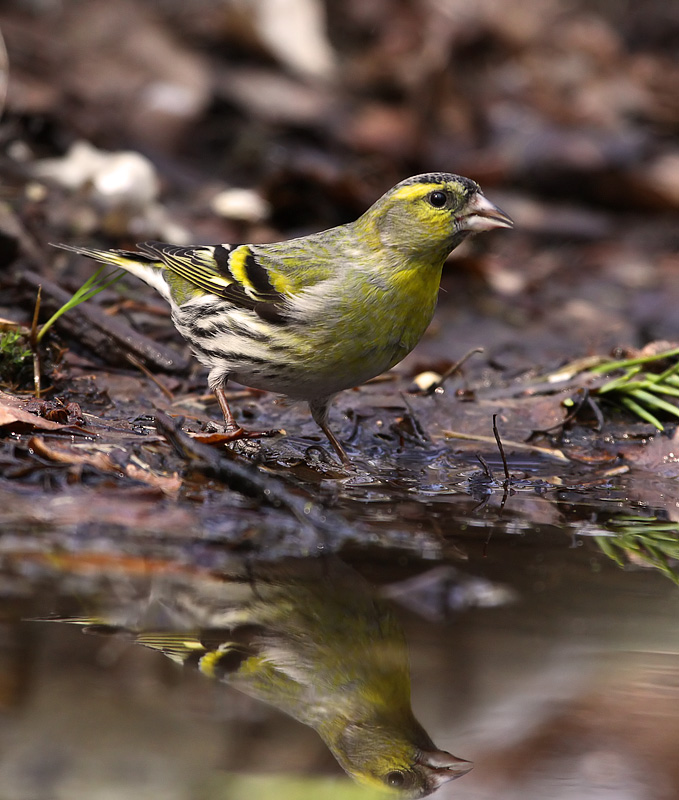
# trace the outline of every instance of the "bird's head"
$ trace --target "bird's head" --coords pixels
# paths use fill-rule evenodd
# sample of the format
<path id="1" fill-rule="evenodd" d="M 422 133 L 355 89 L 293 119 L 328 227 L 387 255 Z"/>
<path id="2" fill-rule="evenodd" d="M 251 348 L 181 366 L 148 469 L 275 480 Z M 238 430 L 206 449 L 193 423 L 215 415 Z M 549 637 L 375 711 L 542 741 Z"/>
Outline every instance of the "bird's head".
<path id="1" fill-rule="evenodd" d="M 473 763 L 457 757 L 445 751 L 437 749 L 427 734 L 411 714 L 406 714 L 399 724 L 392 725 L 363 723 L 350 723 L 330 745 L 338 761 L 347 772 L 360 782 L 382 790 L 397 800 L 412 800 L 425 797 L 447 782 L 462 776 L 472 769 Z"/>
<path id="2" fill-rule="evenodd" d="M 500 228 L 513 227 L 510 217 L 488 200 L 475 182 L 467 178 L 447 173 L 433 173 L 414 176 L 399 183 L 384 195 L 359 219 L 358 223 L 374 228 L 383 245 L 415 258 L 443 260 L 468 234 Z"/>

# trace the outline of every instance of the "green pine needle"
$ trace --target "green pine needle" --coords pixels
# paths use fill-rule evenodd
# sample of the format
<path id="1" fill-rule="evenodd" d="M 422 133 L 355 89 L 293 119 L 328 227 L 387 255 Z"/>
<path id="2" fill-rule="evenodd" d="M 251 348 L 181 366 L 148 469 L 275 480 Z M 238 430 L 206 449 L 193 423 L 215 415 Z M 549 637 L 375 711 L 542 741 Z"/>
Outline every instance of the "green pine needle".
<path id="1" fill-rule="evenodd" d="M 645 404 L 650 407 L 655 409 L 662 410 L 671 415 L 679 417 L 679 408 L 647 391 L 636 389 L 629 393 L 635 400 L 641 404 Z"/>
<path id="2" fill-rule="evenodd" d="M 593 537 L 603 553 L 621 567 L 625 567 L 629 563 L 643 564 L 658 570 L 674 583 L 679 585 L 679 523 L 662 521 L 654 517 L 622 516 L 609 520 L 605 527 L 610 531 L 610 535 Z"/>
<path id="3" fill-rule="evenodd" d="M 630 367 L 652 363 L 674 357 L 679 355 L 679 348 L 675 348 L 658 354 L 616 361 L 604 362 L 589 369 L 589 372 L 596 374 L 611 372 L 620 369 L 626 369 Z"/>
<path id="4" fill-rule="evenodd" d="M 620 404 L 622 405 L 638 417 L 654 426 L 660 432 L 664 431 L 664 427 L 660 421 L 650 412 L 641 405 L 633 400 L 631 397 L 623 395 L 619 399 Z"/>
<path id="5" fill-rule="evenodd" d="M 585 374 L 596 376 L 608 373 L 623 372 L 596 389 L 591 389 L 593 393 L 625 408 L 640 419 L 652 425 L 659 431 L 665 430 L 660 416 L 665 415 L 679 418 L 679 404 L 664 398 L 679 398 L 679 347 L 653 355 L 602 363 L 588 369 Z M 670 366 L 660 372 L 653 372 L 653 366 L 671 360 Z"/>

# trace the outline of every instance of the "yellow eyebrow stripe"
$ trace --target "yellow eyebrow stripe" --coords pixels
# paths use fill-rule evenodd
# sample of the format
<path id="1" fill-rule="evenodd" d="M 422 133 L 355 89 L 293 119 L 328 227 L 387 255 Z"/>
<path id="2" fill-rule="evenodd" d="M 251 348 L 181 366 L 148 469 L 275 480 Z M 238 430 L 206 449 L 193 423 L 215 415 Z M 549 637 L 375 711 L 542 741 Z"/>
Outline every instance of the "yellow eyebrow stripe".
<path id="1" fill-rule="evenodd" d="M 406 185 L 395 191 L 392 197 L 396 199 L 409 201 L 419 199 L 424 197 L 432 191 L 441 188 L 441 184 L 427 183 L 417 183 L 419 184 Z"/>

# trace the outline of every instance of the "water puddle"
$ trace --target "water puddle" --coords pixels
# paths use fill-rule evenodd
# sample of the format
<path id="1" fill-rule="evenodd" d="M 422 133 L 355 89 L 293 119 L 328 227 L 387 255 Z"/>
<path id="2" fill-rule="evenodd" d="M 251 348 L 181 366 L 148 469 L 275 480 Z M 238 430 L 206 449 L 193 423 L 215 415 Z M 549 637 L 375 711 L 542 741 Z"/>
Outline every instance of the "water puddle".
<path id="1" fill-rule="evenodd" d="M 53 530 L 26 519 L 4 524 L 0 545 L 0 794 L 6 798 L 212 798 L 325 797 L 419 796 L 437 789 L 436 796 L 466 799 L 675 798 L 679 792 L 679 593 L 676 582 L 678 536 L 670 481 L 622 475 L 545 486 L 539 478 L 550 466 L 528 461 L 508 492 L 495 462 L 489 472 L 458 463 L 455 481 L 444 458 L 386 473 L 319 485 L 319 494 L 336 494 L 325 528 L 315 538 L 278 513 L 232 508 L 231 519 L 240 517 L 240 553 L 220 540 L 218 527 L 197 536 L 189 526 L 181 535 L 171 516 L 165 537 L 156 518 L 147 525 L 115 525 L 112 512 L 103 520 L 68 521 L 68 513 Z M 290 559 L 293 539 L 318 557 Z M 343 526 L 333 539 L 334 513 Z M 225 511 L 215 499 L 214 520 Z"/>

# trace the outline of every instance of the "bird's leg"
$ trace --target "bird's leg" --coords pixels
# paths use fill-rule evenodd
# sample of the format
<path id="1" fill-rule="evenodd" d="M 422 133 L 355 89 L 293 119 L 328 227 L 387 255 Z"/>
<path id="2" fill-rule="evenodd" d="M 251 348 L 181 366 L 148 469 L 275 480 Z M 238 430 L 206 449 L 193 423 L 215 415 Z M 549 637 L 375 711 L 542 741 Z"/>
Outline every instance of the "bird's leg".
<path id="1" fill-rule="evenodd" d="M 330 428 L 327 423 L 319 423 L 320 428 L 324 432 L 331 444 L 340 459 L 345 466 L 350 466 L 352 463 L 342 445 Z"/>
<path id="2" fill-rule="evenodd" d="M 220 384 L 212 387 L 223 415 L 224 421 L 224 432 L 225 440 L 229 440 L 249 439 L 273 436 L 280 432 L 276 430 L 260 431 L 246 430 L 236 422 L 228 404 L 226 397 L 225 389 L 226 381 L 224 381 Z"/>
<path id="3" fill-rule="evenodd" d="M 237 424 L 228 404 L 224 387 L 225 383 L 213 388 L 214 393 L 216 397 L 224 418 L 224 432 L 227 434 L 238 434 L 244 430 Z"/>
<path id="4" fill-rule="evenodd" d="M 309 407 L 313 418 L 326 436 L 339 458 L 345 466 L 350 466 L 351 462 L 347 454 L 342 445 L 330 428 L 328 424 L 328 413 L 329 407 L 332 397 L 326 397 L 324 398 L 319 398 L 309 401 Z"/>

